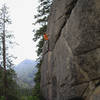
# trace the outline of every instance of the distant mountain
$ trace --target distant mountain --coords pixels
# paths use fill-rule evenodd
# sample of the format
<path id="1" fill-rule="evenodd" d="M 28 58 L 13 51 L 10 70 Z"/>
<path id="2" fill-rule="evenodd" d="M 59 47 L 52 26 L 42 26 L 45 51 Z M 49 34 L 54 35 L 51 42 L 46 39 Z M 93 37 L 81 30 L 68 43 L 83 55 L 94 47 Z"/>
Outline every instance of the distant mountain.
<path id="1" fill-rule="evenodd" d="M 17 82 L 20 87 L 25 88 L 30 88 L 34 86 L 34 81 L 33 81 L 36 71 L 37 73 L 37 68 L 35 67 L 37 63 L 36 61 L 27 59 L 23 61 L 19 64 L 14 67 L 14 69 L 17 74 Z"/>

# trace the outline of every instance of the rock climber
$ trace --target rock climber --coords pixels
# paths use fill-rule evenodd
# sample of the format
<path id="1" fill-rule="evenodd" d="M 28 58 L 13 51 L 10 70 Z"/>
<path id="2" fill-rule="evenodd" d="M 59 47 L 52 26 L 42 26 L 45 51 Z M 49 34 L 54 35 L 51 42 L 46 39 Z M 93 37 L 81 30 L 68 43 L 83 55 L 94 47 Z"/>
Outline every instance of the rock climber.
<path id="1" fill-rule="evenodd" d="M 48 40 L 48 35 L 46 33 L 43 35 L 45 40 Z"/>
<path id="2" fill-rule="evenodd" d="M 49 50 L 49 38 L 47 34 L 45 32 L 43 36 L 45 38 L 43 39 L 47 42 L 45 42 L 47 45 L 47 53 Z"/>

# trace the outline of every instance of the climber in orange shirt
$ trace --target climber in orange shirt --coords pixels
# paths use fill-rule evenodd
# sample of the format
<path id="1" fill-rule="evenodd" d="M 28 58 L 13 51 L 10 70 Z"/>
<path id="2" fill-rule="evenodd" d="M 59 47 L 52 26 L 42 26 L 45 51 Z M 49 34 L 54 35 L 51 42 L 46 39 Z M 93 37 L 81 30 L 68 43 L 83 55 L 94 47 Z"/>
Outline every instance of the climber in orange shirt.
<path id="1" fill-rule="evenodd" d="M 47 42 L 47 53 L 49 50 L 49 39 L 47 34 L 45 32 L 43 36 L 44 38 L 46 44 Z"/>
<path id="2" fill-rule="evenodd" d="M 46 33 L 43 35 L 45 40 L 48 40 L 48 35 Z"/>

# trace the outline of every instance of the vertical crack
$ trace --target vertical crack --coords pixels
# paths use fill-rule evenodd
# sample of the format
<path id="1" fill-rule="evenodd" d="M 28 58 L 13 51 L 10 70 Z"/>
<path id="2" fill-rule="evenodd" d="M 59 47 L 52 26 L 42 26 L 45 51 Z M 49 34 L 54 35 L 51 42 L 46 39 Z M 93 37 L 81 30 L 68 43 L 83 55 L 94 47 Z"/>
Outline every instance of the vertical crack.
<path id="1" fill-rule="evenodd" d="M 61 35 L 61 33 L 63 29 L 66 24 L 68 19 L 69 19 L 73 9 L 74 9 L 75 6 L 78 0 L 74 0 L 68 5 L 67 5 L 66 9 L 68 10 L 66 11 L 64 17 L 65 15 L 65 20 L 60 29 L 58 33 L 58 35 L 56 39 L 55 44 L 56 44 L 59 39 Z"/>

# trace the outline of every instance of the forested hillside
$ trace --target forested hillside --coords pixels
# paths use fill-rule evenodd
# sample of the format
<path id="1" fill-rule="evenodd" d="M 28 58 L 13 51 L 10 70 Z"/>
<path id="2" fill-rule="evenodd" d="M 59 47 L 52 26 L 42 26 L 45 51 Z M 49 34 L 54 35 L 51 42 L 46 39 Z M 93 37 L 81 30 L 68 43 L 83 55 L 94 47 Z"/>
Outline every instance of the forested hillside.
<path id="1" fill-rule="evenodd" d="M 33 60 L 26 59 L 19 64 L 14 67 L 14 69 L 17 75 L 17 79 L 16 80 L 18 85 L 23 88 L 33 88 L 35 84 L 35 82 L 33 80 L 35 76 L 36 71 L 37 73 L 37 68 L 35 67 L 37 63 L 37 62 Z"/>

